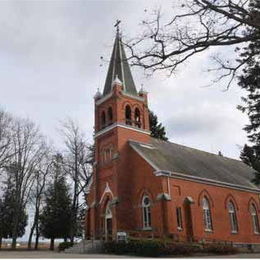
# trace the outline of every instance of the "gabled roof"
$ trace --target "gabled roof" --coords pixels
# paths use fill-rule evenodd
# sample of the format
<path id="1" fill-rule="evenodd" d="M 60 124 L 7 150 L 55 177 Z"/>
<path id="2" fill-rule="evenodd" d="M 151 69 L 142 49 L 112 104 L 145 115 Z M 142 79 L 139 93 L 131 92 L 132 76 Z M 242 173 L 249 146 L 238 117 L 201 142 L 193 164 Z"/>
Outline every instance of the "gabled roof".
<path id="1" fill-rule="evenodd" d="M 126 56 L 119 32 L 117 32 L 111 57 L 107 75 L 104 88 L 103 93 L 104 96 L 110 93 L 112 89 L 112 84 L 116 77 L 117 76 L 122 83 L 125 92 L 132 95 L 137 95 L 137 93 L 135 85 Z"/>
<path id="2" fill-rule="evenodd" d="M 181 145 L 152 138 L 151 143 L 145 144 L 133 141 L 129 141 L 130 146 L 152 166 L 157 172 L 162 171 L 170 173 L 170 172 L 185 177 L 217 183 L 222 183 L 239 187 L 243 187 L 247 189 L 251 189 L 260 191 L 258 187 L 251 182 L 254 176 L 253 173 L 253 169 L 248 166 L 241 161 L 191 148 Z"/>

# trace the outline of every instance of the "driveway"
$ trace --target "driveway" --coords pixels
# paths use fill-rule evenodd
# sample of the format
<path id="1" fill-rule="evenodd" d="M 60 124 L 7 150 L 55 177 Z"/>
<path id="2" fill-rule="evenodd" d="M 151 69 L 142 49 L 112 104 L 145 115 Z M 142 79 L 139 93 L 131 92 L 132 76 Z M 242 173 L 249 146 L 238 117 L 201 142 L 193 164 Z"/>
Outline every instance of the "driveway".
<path id="1" fill-rule="evenodd" d="M 108 255 L 104 254 L 77 254 L 61 253 L 54 251 L 45 250 L 33 251 L 21 250 L 13 251 L 5 250 L 1 250 L 0 253 L 0 258 L 129 258 L 129 256 Z"/>

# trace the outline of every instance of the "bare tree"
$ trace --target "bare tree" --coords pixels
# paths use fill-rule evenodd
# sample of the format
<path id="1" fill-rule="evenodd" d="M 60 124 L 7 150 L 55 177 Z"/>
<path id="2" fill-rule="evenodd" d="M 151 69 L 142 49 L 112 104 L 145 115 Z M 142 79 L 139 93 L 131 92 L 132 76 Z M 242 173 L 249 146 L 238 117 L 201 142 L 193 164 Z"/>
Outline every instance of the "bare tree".
<path id="1" fill-rule="evenodd" d="M 233 51 L 236 52 L 240 50 L 241 44 L 259 41 L 260 37 L 260 14 L 259 9 L 255 8 L 259 4 L 258 0 L 178 0 L 173 2 L 172 16 L 165 19 L 160 10 L 155 11 L 152 18 L 142 21 L 142 34 L 124 44 L 129 47 L 131 54 L 130 58 L 133 65 L 140 66 L 151 72 L 159 70 L 167 70 L 170 74 L 176 71 L 179 65 L 184 63 L 194 56 L 202 53 L 210 48 L 218 49 L 219 54 L 222 50 L 224 55 L 217 54 L 212 57 L 216 66 L 208 70 L 218 72 L 216 82 L 222 79 L 228 79 L 227 84 L 229 86 L 235 77 L 237 72 L 242 68 L 248 59 L 237 60 L 238 56 L 234 53 L 233 58 L 229 53 L 229 58 L 225 57 L 224 51 L 229 46 L 233 47 Z"/>
<path id="2" fill-rule="evenodd" d="M 31 190 L 30 195 L 30 203 L 32 206 L 34 210 L 34 214 L 33 221 L 30 231 L 28 242 L 28 249 L 31 249 L 32 240 L 34 232 L 35 232 L 35 240 L 34 249 L 38 249 L 38 243 L 40 234 L 39 227 L 39 218 L 42 204 L 47 181 L 51 171 L 51 167 L 53 163 L 53 161 L 49 149 L 47 149 L 44 157 L 37 167 L 34 178 L 35 178 L 34 184 Z"/>
<path id="3" fill-rule="evenodd" d="M 72 209 L 72 221 L 74 225 L 72 225 L 71 235 L 70 239 L 73 241 L 74 237 L 77 233 L 78 229 L 78 216 L 81 210 L 85 203 L 84 199 L 80 203 L 80 196 L 86 192 L 86 188 L 89 182 L 92 172 L 93 155 L 93 151 L 92 146 L 87 144 L 85 137 L 83 133 L 80 129 L 78 125 L 71 119 L 67 119 L 62 125 L 62 132 L 64 139 L 66 149 L 64 159 L 65 165 L 65 169 L 67 173 L 70 177 L 73 183 Z"/>
<path id="4" fill-rule="evenodd" d="M 18 213 L 14 215 L 12 230 L 12 248 L 16 248 L 17 233 L 17 229 L 19 221 L 19 209 L 26 206 L 29 198 L 30 192 L 35 182 L 39 166 L 46 153 L 46 145 L 44 137 L 40 133 L 38 128 L 33 123 L 28 120 L 22 119 L 15 119 L 13 123 L 11 128 L 12 148 L 13 155 L 5 169 L 7 176 L 12 178 L 14 184 L 15 196 L 15 210 Z"/>
<path id="5" fill-rule="evenodd" d="M 6 112 L 4 110 L 0 110 L 0 169 L 4 167 L 10 159 L 12 157 L 13 153 L 11 149 L 12 145 L 11 130 L 12 117 Z"/>

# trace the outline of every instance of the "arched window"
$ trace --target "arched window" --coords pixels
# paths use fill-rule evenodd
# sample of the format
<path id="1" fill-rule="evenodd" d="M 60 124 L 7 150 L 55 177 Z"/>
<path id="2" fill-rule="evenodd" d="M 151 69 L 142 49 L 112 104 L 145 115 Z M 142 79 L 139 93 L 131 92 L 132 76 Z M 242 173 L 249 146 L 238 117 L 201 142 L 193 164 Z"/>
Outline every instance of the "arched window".
<path id="1" fill-rule="evenodd" d="M 141 123 L 140 112 L 138 108 L 136 108 L 135 111 L 135 116 L 134 114 L 135 122 L 135 126 L 139 127 L 140 129 L 141 127 Z"/>
<path id="2" fill-rule="evenodd" d="M 202 200 L 203 216 L 204 225 L 205 231 L 212 231 L 212 222 L 210 206 L 208 199 L 205 196 Z"/>
<path id="3" fill-rule="evenodd" d="M 108 123 L 109 125 L 112 124 L 113 118 L 113 114 L 112 107 L 109 107 L 108 110 Z"/>
<path id="4" fill-rule="evenodd" d="M 113 148 L 112 146 L 107 148 L 106 148 L 102 150 L 102 154 L 103 158 L 102 157 L 103 161 L 101 162 L 106 163 L 112 160 L 113 158 Z"/>
<path id="5" fill-rule="evenodd" d="M 113 227 L 112 223 L 112 219 L 113 215 L 112 217 L 111 203 L 109 201 L 106 207 L 105 214 L 105 232 L 106 240 L 111 240 L 112 238 L 112 228 L 113 230 L 112 225 Z"/>
<path id="6" fill-rule="evenodd" d="M 151 215 L 150 204 L 150 200 L 148 196 L 144 196 L 142 200 L 143 222 L 143 227 L 147 229 L 151 228 Z"/>
<path id="7" fill-rule="evenodd" d="M 106 125 L 106 115 L 104 111 L 103 111 L 101 115 L 101 128 L 104 128 Z"/>
<path id="8" fill-rule="evenodd" d="M 125 121 L 127 125 L 132 125 L 131 114 L 131 109 L 129 105 L 127 105 L 125 109 L 125 120 L 127 121 Z"/>
<path id="9" fill-rule="evenodd" d="M 105 212 L 105 218 L 112 218 L 111 205 L 108 201 Z"/>
<path id="10" fill-rule="evenodd" d="M 235 207 L 232 201 L 229 201 L 227 206 L 230 220 L 231 230 L 232 233 L 237 233 L 238 231 L 238 224 L 237 220 L 236 211 Z"/>
<path id="11" fill-rule="evenodd" d="M 254 204 L 251 204 L 250 209 L 250 210 L 252 221 L 254 233 L 259 234 L 260 232 L 259 223 L 258 216 L 256 208 Z"/>

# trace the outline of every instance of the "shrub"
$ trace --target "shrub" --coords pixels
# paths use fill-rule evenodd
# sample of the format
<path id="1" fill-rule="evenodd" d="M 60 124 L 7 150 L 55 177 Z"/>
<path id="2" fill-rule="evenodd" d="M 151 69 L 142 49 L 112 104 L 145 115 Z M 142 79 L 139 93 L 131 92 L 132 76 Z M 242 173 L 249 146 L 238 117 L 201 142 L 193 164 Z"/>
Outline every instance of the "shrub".
<path id="1" fill-rule="evenodd" d="M 103 248 L 106 253 L 121 254 L 125 254 L 130 253 L 130 250 L 128 249 L 129 245 L 128 243 L 118 243 L 114 241 L 112 241 L 104 243 Z"/>
<path id="2" fill-rule="evenodd" d="M 203 248 L 203 252 L 211 253 L 216 254 L 234 254 L 238 253 L 238 249 L 234 247 L 231 245 L 223 244 L 219 244 L 213 243 L 211 244 L 205 244 Z"/>
<path id="3" fill-rule="evenodd" d="M 198 253 L 221 254 L 234 254 L 238 252 L 238 249 L 230 245 L 211 243 L 213 244 L 204 244 L 203 246 L 199 244 L 183 243 L 165 243 L 165 244 L 160 241 L 156 240 L 131 240 L 127 243 L 118 243 L 114 241 L 104 243 L 104 250 L 106 253 L 132 255 L 154 257 L 162 256 L 185 255 L 190 255 Z"/>
<path id="4" fill-rule="evenodd" d="M 160 242 L 149 240 L 131 240 L 127 243 L 122 243 L 124 242 L 118 243 L 113 241 L 104 243 L 104 250 L 106 253 L 121 254 L 125 254 L 141 256 L 147 256 L 154 257 L 159 256 L 162 254 L 162 250 L 163 244 Z"/>
<path id="5" fill-rule="evenodd" d="M 152 240 L 131 240 L 127 243 L 118 243 L 113 241 L 104 243 L 104 251 L 107 253 L 119 254 L 143 256 L 154 257 L 172 255 L 190 255 L 199 252 L 200 248 L 191 244 L 169 243 L 165 244 L 160 241 Z"/>
<path id="6" fill-rule="evenodd" d="M 68 248 L 72 247 L 74 243 L 72 242 L 63 242 L 59 244 L 58 249 L 59 251 L 63 251 Z"/>
<path id="7" fill-rule="evenodd" d="M 192 254 L 201 252 L 201 248 L 197 245 L 181 243 L 169 243 L 165 245 L 165 246 L 162 250 L 163 255 L 190 255 Z"/>
<path id="8" fill-rule="evenodd" d="M 139 256 L 145 256 L 154 257 L 159 256 L 163 254 L 163 250 L 164 246 L 161 242 L 157 241 L 147 240 L 141 240 L 137 241 L 133 241 L 132 243 L 133 249 L 132 247 L 134 253 Z"/>

